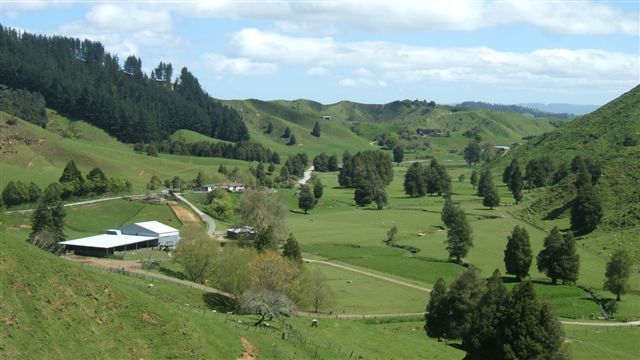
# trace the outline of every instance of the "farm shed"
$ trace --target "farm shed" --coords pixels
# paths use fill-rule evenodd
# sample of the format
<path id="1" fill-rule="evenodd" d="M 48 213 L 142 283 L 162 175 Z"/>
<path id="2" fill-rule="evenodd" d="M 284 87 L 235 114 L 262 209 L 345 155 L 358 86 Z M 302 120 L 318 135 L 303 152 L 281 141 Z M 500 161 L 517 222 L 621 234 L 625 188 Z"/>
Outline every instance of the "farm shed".
<path id="1" fill-rule="evenodd" d="M 77 255 L 96 256 L 100 257 L 112 255 L 117 251 L 135 250 L 141 248 L 153 247 L 158 246 L 158 238 L 150 236 L 123 235 L 119 230 L 109 230 L 104 234 L 98 235 L 72 240 L 60 242 L 59 244 L 64 245 L 67 251 L 72 251 Z"/>
<path id="2" fill-rule="evenodd" d="M 256 232 L 254 228 L 250 226 L 241 226 L 243 227 L 236 228 L 232 228 L 227 230 L 227 237 L 231 239 L 239 239 L 244 237 L 246 239 L 251 239 L 255 236 Z"/>
<path id="3" fill-rule="evenodd" d="M 76 255 L 99 256 L 108 256 L 120 251 L 136 250 L 136 249 L 161 246 L 175 246 L 180 239 L 178 230 L 156 221 L 149 221 L 126 225 L 119 229 L 112 229 L 108 230 L 103 234 L 82 238 L 60 242 L 59 244 L 65 246 L 66 251 L 73 251 Z"/>
<path id="4" fill-rule="evenodd" d="M 124 226 L 120 229 L 123 235 L 150 236 L 158 238 L 158 245 L 169 246 L 175 246 L 179 240 L 179 230 L 166 225 L 157 221 L 149 221 L 145 222 L 141 222 Z"/>

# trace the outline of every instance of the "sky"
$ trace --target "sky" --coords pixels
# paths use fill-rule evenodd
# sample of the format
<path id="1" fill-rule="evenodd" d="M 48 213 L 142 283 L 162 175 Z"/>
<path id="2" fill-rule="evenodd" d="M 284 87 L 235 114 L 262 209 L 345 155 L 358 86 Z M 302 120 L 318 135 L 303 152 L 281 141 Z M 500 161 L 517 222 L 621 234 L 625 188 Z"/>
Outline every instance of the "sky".
<path id="1" fill-rule="evenodd" d="M 497 103 L 561 103 L 602 105 L 640 83 L 640 1 L 530 1 L 402 0 L 390 1 L 332 0 L 300 1 L 256 0 L 234 1 L 220 0 L 198 1 L 32 1 L 0 0 L 0 24 L 29 32 L 85 38 L 102 42 L 107 50 L 118 55 L 122 62 L 129 55 L 139 56 L 147 73 L 161 61 L 172 63 L 176 74 L 184 65 L 196 75 L 205 90 L 212 96 L 223 99 L 312 99 L 326 104 L 347 100 L 369 103 L 385 103 L 400 99 L 417 99 L 449 104 L 470 100 Z"/>

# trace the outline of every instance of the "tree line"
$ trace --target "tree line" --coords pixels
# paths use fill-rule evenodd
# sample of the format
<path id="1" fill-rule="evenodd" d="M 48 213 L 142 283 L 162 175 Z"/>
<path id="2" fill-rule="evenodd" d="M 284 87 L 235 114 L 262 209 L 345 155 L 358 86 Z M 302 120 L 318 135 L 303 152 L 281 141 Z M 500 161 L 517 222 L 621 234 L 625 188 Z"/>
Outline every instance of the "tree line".
<path id="1" fill-rule="evenodd" d="M 19 89 L 13 90 L 5 86 L 0 84 L 0 110 L 4 111 L 10 114 L 29 122 L 42 127 L 46 127 L 48 120 L 46 110 L 46 104 L 44 98 L 41 94 Z"/>
<path id="2" fill-rule="evenodd" d="M 94 168 L 84 177 L 72 159 L 66 165 L 58 182 L 48 185 L 55 190 L 62 199 L 68 199 L 74 196 L 101 195 L 108 192 L 119 193 L 132 191 L 132 184 L 128 181 L 114 177 L 108 178 L 100 168 Z M 38 201 L 43 193 L 42 189 L 33 182 L 27 184 L 19 180 L 17 181 L 9 181 L 3 190 L 2 195 L 2 201 L 8 206 L 14 206 L 27 203 L 32 203 Z"/>
<path id="3" fill-rule="evenodd" d="M 164 140 L 148 145 L 139 143 L 134 146 L 135 151 L 146 152 L 151 155 L 159 153 L 167 153 L 181 155 L 188 155 L 202 157 L 212 157 L 234 159 L 279 164 L 280 162 L 280 157 L 278 153 L 267 148 L 260 144 L 245 142 L 230 143 L 202 141 L 189 143 L 181 140 Z M 155 150 L 149 149 L 153 146 Z"/>
<path id="4" fill-rule="evenodd" d="M 429 165 L 425 167 L 419 162 L 412 163 L 405 174 L 404 183 L 404 190 L 406 195 L 413 197 L 423 197 L 428 194 L 431 195 L 436 194 L 439 196 L 443 194 L 449 194 L 451 191 L 451 178 L 448 174 L 444 166 L 439 163 L 436 159 L 432 159 Z"/>
<path id="5" fill-rule="evenodd" d="M 314 171 L 323 172 L 333 172 L 339 170 L 338 160 L 335 154 L 330 156 L 323 152 L 314 157 L 313 161 Z"/>
<path id="6" fill-rule="evenodd" d="M 368 151 L 359 152 L 352 156 L 348 151 L 343 154 L 342 163 L 338 176 L 338 180 L 341 187 L 350 188 L 354 188 L 354 199 L 357 206 L 366 206 L 374 202 L 379 210 L 388 204 L 388 200 L 386 189 L 393 179 L 393 166 L 391 157 L 381 151 L 368 150 Z"/>
<path id="7" fill-rule="evenodd" d="M 71 118 L 82 119 L 102 129 L 124 142 L 132 143 L 157 141 L 167 137 L 178 129 L 188 129 L 210 136 L 231 141 L 248 140 L 249 136 L 246 125 L 236 111 L 211 98 L 201 87 L 197 79 L 186 67 L 181 69 L 174 82 L 170 82 L 170 64 L 161 63 L 149 78 L 141 69 L 141 60 L 133 56 L 127 57 L 122 68 L 117 56 L 106 52 L 101 43 L 73 38 L 30 34 L 0 25 L 0 78 L 3 84 L 13 89 L 20 89 L 42 94 L 48 106 Z"/>

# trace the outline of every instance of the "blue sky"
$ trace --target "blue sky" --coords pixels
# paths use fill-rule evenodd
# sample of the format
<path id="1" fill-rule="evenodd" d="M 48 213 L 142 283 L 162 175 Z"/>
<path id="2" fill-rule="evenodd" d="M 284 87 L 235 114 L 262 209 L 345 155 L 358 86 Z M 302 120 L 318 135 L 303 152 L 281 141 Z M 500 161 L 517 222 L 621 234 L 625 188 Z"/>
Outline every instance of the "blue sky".
<path id="1" fill-rule="evenodd" d="M 0 23 L 32 32 L 87 38 L 100 41 L 122 59 L 131 54 L 141 57 L 147 72 L 161 61 L 171 62 L 176 69 L 187 66 L 211 95 L 225 99 L 288 99 L 307 98 L 326 103 L 348 100 L 372 103 L 382 103 L 400 99 L 425 99 L 445 103 L 473 100 L 501 103 L 541 102 L 546 103 L 603 104 L 640 83 L 640 1 L 471 1 L 459 0 L 437 1 L 363 1 L 359 0 L 283 1 L 38 1 L 1 0 Z"/>

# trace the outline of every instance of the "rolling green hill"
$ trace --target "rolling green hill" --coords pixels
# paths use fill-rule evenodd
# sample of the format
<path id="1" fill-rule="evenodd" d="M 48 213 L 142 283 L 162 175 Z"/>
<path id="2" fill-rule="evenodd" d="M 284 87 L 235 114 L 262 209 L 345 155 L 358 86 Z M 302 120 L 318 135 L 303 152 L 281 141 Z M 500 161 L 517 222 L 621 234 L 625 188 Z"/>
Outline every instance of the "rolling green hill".
<path id="1" fill-rule="evenodd" d="M 497 164 L 499 168 L 506 166 L 511 159 L 518 158 L 521 164 L 526 164 L 527 160 L 547 155 L 554 159 L 569 162 L 576 155 L 592 158 L 603 165 L 603 174 L 595 188 L 604 202 L 605 216 L 600 231 L 611 231 L 637 227 L 640 221 L 640 85 L 600 108 L 594 112 L 577 119 L 554 131 L 535 138 L 525 145 L 516 148 Z M 567 179 L 539 194 L 537 198 L 525 212 L 532 218 L 545 219 L 552 223 L 557 219 L 568 221 L 570 207 L 565 206 L 576 194 L 570 183 L 572 179 Z M 625 145 L 625 138 L 632 141 Z M 634 140 L 636 145 L 630 145 Z"/>
<path id="2" fill-rule="evenodd" d="M 305 99 L 290 101 L 279 100 L 270 102 L 251 99 L 228 101 L 224 102 L 241 113 L 250 131 L 252 142 L 257 142 L 274 149 L 284 155 L 290 155 L 303 150 L 311 155 L 324 151 L 339 154 L 346 150 L 353 152 L 371 148 L 370 142 L 378 135 L 391 132 L 414 131 L 418 128 L 434 128 L 450 131 L 451 138 L 431 138 L 431 146 L 436 149 L 459 151 L 470 139 L 461 135 L 468 130 L 476 130 L 483 140 L 489 140 L 497 144 L 505 145 L 517 142 L 523 142 L 522 137 L 542 134 L 554 129 L 555 119 L 536 119 L 519 114 L 482 110 L 467 110 L 459 111 L 449 106 L 440 106 L 422 101 L 397 101 L 384 105 L 356 103 L 345 101 L 329 105 L 325 105 Z M 296 137 L 298 144 L 291 146 L 286 145 L 288 140 L 280 137 L 287 126 Z M 309 134 L 317 120 L 321 125 L 321 136 L 317 138 Z M 264 133 L 270 121 L 275 129 L 272 134 Z M 331 116 L 331 120 L 325 120 L 322 116 Z"/>
<path id="3" fill-rule="evenodd" d="M 226 159 L 193 157 L 162 154 L 158 157 L 152 157 L 134 152 L 131 146 L 121 143 L 101 130 L 87 123 L 80 121 L 71 121 L 49 110 L 50 123 L 47 130 L 17 118 L 7 113 L 0 112 L 0 147 L 2 171 L 0 178 L 0 187 L 4 187 L 11 180 L 33 181 L 42 186 L 58 180 L 66 163 L 70 160 L 74 160 L 84 174 L 94 167 L 100 167 L 107 175 L 127 179 L 133 183 L 135 191 L 142 191 L 152 175 L 157 175 L 163 180 L 177 175 L 184 179 L 193 179 L 200 168 L 213 174 L 219 164 L 242 167 L 250 166 L 248 162 Z M 6 122 L 10 119 L 16 119 L 15 124 L 11 125 Z"/>

